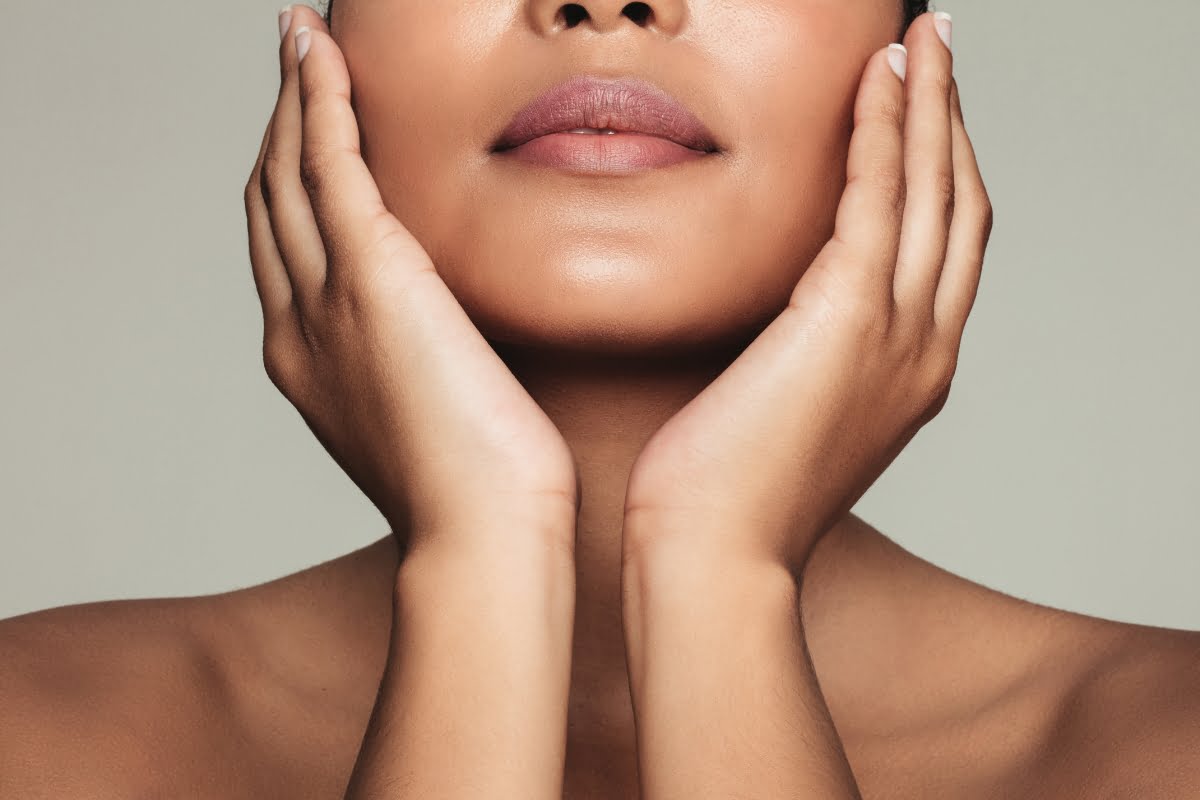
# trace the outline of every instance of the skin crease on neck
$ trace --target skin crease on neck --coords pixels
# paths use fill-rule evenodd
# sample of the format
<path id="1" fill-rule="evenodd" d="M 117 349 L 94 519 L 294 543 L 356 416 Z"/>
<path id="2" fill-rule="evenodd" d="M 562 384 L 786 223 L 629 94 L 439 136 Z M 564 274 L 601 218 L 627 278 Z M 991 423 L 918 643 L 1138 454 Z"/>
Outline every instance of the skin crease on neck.
<path id="1" fill-rule="evenodd" d="M 577 459 L 582 487 L 577 536 L 577 596 L 568 760 L 632 764 L 635 757 L 621 621 L 619 556 L 625 484 L 633 461 L 654 431 L 714 379 L 780 310 L 805 268 L 830 236 L 844 179 L 855 92 L 868 56 L 903 33 L 904 11 L 892 0 L 650 0 L 653 24 L 638 24 L 622 14 L 623 0 L 584 0 L 588 19 L 571 29 L 560 24 L 558 0 L 407 2 L 337 0 L 331 30 L 347 59 L 366 160 L 388 206 L 426 248 L 447 284 L 531 395 L 556 423 Z M 806 636 L 827 701 L 851 756 L 866 759 L 881 731 L 922 730 L 935 720 L 951 723 L 1022 684 L 1038 662 L 1056 662 L 1047 691 L 1072 674 L 1073 653 L 1102 651 L 1118 639 L 1111 625 L 1018 601 L 956 577 L 907 552 L 852 514 L 824 538 L 808 563 L 802 598 Z M 683 101 L 708 125 L 724 151 L 704 166 L 603 179 L 542 173 L 499 163 L 488 153 L 490 143 L 514 111 L 549 86 L 576 72 L 650 77 Z M 301 631 L 280 625 L 281 609 L 298 602 L 326 618 L 310 623 L 349 640 L 343 650 L 372 656 L 328 665 L 313 682 L 347 687 L 368 714 L 372 698 L 360 688 L 378 678 L 385 656 L 396 548 L 391 537 L 309 572 L 304 584 L 283 579 L 251 590 L 267 609 L 254 639 L 313 668 Z M 1037 727 L 1037 715 L 1012 724 Z"/>

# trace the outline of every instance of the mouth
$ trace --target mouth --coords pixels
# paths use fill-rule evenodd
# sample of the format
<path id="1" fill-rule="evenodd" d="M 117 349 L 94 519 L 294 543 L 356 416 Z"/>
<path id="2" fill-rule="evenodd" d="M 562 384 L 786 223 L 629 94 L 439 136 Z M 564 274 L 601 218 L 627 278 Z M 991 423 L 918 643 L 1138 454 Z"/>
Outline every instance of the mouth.
<path id="1" fill-rule="evenodd" d="M 646 81 L 633 78 L 607 79 L 578 75 L 554 86 L 521 109 L 494 141 L 490 152 L 526 162 L 584 172 L 627 172 L 692 160 L 723 152 L 710 131 L 689 109 L 664 90 Z"/>

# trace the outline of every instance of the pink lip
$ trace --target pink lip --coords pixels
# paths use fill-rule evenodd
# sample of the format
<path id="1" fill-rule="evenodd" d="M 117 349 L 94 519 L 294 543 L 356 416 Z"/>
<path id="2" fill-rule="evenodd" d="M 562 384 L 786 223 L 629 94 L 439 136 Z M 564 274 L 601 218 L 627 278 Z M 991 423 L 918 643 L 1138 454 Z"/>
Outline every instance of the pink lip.
<path id="1" fill-rule="evenodd" d="M 527 162 L 582 172 L 629 172 L 689 161 L 721 151 L 711 133 L 694 114 L 665 91 L 649 82 L 633 78 L 611 79 L 577 76 L 552 87 L 518 112 L 493 144 L 492 152 Z M 611 129 L 618 133 L 607 134 L 568 133 L 575 128 Z"/>

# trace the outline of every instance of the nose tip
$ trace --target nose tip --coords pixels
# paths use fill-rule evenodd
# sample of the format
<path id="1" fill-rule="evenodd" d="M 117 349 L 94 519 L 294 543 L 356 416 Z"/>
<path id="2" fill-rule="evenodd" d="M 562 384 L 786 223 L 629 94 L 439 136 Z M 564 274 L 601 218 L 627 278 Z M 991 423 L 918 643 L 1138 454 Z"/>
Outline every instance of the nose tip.
<path id="1" fill-rule="evenodd" d="M 560 0 L 529 0 L 530 9 L 533 20 L 540 32 L 545 34 L 587 26 L 598 32 L 611 32 L 631 23 L 642 28 L 653 29 L 671 35 L 678 33 L 684 21 L 686 0 L 655 0 L 630 2 L 626 0 L 582 0 L 565 3 Z"/>

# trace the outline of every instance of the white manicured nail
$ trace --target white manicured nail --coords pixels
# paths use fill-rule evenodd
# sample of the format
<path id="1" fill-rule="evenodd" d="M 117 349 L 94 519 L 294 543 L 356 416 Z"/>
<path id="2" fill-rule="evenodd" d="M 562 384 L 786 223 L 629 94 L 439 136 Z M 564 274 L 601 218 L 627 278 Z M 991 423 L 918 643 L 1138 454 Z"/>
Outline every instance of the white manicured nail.
<path id="1" fill-rule="evenodd" d="M 936 31 L 948 49 L 952 49 L 952 22 L 950 13 L 940 11 L 934 12 L 934 23 Z"/>
<path id="2" fill-rule="evenodd" d="M 907 55 L 906 47 L 902 44 L 896 43 L 888 44 L 888 52 L 887 56 L 890 66 L 899 78 L 903 81 L 906 75 Z"/>
<path id="3" fill-rule="evenodd" d="M 292 5 L 289 4 L 280 9 L 278 16 L 280 37 L 281 41 L 289 29 L 292 16 Z"/>
<path id="4" fill-rule="evenodd" d="M 311 34 L 309 26 L 302 26 L 297 29 L 295 33 L 298 61 L 302 61 L 309 50 Z"/>

